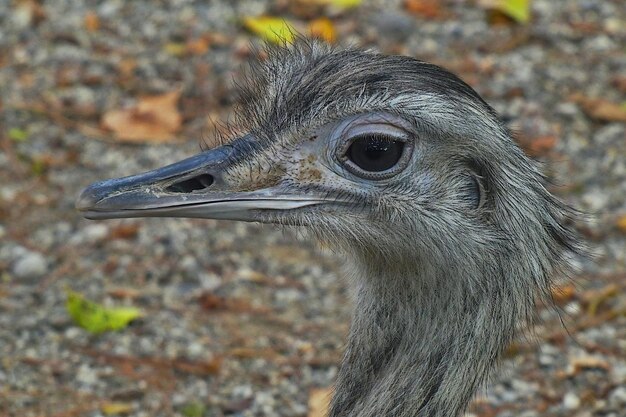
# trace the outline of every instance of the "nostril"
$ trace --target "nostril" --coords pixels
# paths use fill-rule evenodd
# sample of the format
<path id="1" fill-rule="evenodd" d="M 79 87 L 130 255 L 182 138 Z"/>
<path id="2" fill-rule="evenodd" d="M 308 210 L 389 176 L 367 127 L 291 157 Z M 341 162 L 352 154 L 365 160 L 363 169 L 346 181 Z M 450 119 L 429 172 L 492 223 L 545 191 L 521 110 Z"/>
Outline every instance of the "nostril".
<path id="1" fill-rule="evenodd" d="M 213 184 L 214 180 L 213 176 L 209 174 L 203 174 L 193 177 L 174 183 L 165 189 L 168 191 L 175 193 L 189 193 L 194 191 L 203 189 L 207 188 Z"/>

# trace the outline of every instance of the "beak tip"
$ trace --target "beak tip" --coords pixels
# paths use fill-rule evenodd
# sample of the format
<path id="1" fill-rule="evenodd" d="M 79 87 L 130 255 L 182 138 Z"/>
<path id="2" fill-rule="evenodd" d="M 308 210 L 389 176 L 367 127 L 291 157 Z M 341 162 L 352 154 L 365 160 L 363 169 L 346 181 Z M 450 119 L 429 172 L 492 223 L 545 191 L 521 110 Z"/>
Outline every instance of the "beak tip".
<path id="1" fill-rule="evenodd" d="M 103 198 L 99 195 L 97 187 L 94 186 L 97 184 L 92 184 L 86 188 L 81 191 L 77 198 L 75 202 L 75 208 L 80 212 L 86 212 L 94 208 L 99 201 Z"/>

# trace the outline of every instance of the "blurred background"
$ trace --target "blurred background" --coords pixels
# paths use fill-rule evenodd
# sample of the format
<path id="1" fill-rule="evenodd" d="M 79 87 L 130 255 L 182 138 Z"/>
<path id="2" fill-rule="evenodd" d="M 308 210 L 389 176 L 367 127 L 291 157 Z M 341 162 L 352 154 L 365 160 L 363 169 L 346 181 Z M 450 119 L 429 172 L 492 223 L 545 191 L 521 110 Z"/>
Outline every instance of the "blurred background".
<path id="1" fill-rule="evenodd" d="M 593 218 L 575 225 L 591 246 L 595 258 L 575 260 L 580 270 L 573 279 L 555 284 L 554 297 L 563 312 L 563 324 L 553 309 L 543 309 L 535 334 L 515 342 L 507 352 L 502 370 L 472 404 L 471 415 L 485 417 L 525 416 L 626 417 L 626 8 L 623 0 L 442 1 L 428 0 L 262 0 L 244 1 L 0 0 L 0 416 L 324 416 L 324 402 L 336 373 L 350 317 L 350 304 L 335 256 L 274 227 L 216 221 L 169 219 L 86 221 L 72 207 L 78 191 L 92 181 L 149 170 L 198 152 L 202 143 L 211 144 L 220 121 L 229 120 L 236 95 L 233 79 L 252 55 L 252 47 L 296 31 L 339 45 L 356 45 L 391 54 L 404 54 L 441 65 L 461 76 L 497 110 L 526 152 L 543 162 L 555 193 Z"/>

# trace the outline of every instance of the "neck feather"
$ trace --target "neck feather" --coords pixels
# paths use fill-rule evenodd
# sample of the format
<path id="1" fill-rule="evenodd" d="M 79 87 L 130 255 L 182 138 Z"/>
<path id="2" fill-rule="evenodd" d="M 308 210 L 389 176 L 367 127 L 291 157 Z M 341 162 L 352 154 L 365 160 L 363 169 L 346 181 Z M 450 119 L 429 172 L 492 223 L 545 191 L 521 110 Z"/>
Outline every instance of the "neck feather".
<path id="1" fill-rule="evenodd" d="M 469 288 L 468 282 L 477 282 L 476 277 L 439 275 L 433 272 L 421 272 L 429 277 L 398 273 L 394 276 L 361 268 L 362 277 L 356 277 L 355 310 L 347 347 L 336 384 L 329 417 L 457 417 L 465 410 L 474 393 L 485 380 L 502 352 L 512 338 L 523 311 L 527 311 L 532 305 L 514 305 L 521 299 L 532 300 L 532 293 L 523 297 L 513 288 L 506 288 L 507 279 L 490 279 L 488 288 Z"/>

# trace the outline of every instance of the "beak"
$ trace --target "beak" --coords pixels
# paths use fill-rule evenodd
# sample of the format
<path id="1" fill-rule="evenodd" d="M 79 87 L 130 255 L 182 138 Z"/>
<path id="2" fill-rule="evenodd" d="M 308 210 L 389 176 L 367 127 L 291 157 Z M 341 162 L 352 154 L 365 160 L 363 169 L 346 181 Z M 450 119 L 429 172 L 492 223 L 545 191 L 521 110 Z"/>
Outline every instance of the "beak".
<path id="1" fill-rule="evenodd" d="M 220 219 L 250 221 L 262 221 L 262 211 L 286 211 L 321 204 L 326 201 L 320 197 L 289 193 L 278 187 L 274 187 L 245 192 L 229 190 L 223 178 L 225 171 L 255 149 L 258 143 L 248 134 L 228 144 L 161 168 L 141 174 L 117 179 L 112 179 L 95 183 L 83 190 L 76 201 L 76 207 L 87 219 L 101 219 L 143 217 L 183 217 Z"/>

